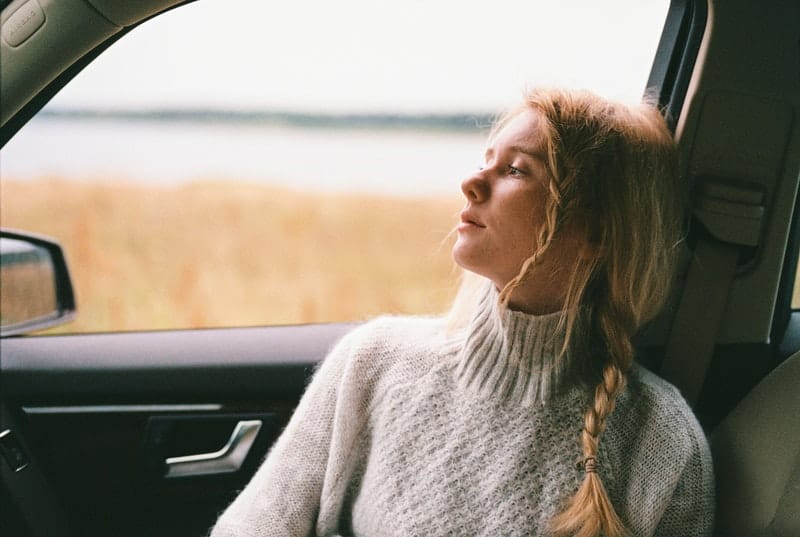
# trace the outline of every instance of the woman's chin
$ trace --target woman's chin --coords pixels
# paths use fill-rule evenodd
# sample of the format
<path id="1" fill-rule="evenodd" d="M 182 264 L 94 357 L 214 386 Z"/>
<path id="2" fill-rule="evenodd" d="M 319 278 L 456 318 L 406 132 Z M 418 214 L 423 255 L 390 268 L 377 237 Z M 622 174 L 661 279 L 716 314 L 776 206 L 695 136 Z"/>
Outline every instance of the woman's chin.
<path id="1" fill-rule="evenodd" d="M 464 269 L 482 276 L 486 276 L 482 269 L 482 265 L 477 258 L 475 251 L 459 239 L 454 246 L 452 252 L 452 256 L 455 263 L 459 266 Z"/>
<path id="2" fill-rule="evenodd" d="M 454 262 L 462 268 L 468 270 L 472 270 L 469 262 L 468 247 L 464 245 L 461 237 L 459 237 L 453 247 L 451 252 Z"/>

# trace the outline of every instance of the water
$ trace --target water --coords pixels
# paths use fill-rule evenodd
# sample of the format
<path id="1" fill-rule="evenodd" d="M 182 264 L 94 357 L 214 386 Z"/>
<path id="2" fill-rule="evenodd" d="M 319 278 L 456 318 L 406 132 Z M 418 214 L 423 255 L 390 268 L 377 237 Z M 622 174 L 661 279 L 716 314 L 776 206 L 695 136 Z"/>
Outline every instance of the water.
<path id="1" fill-rule="evenodd" d="M 208 179 L 228 179 L 277 184 L 297 189 L 342 192 L 367 192 L 402 196 L 451 194 L 458 191 L 460 181 L 482 161 L 486 133 L 477 129 L 470 131 L 387 129 L 315 128 L 209 122 L 166 122 L 155 120 L 89 119 L 37 117 L 25 126 L 0 152 L 0 172 L 3 178 L 30 179 L 45 175 L 95 181 L 129 181 L 154 184 L 171 184 Z"/>

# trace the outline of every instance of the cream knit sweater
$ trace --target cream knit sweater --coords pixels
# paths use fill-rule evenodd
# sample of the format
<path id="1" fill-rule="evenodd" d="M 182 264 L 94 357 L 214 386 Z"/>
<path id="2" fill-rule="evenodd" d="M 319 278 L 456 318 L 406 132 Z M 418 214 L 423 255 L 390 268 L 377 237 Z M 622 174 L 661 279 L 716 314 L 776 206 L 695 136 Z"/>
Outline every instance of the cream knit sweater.
<path id="1" fill-rule="evenodd" d="M 212 537 L 338 535 L 379 536 L 546 536 L 550 519 L 576 491 L 583 476 L 576 463 L 581 457 L 579 438 L 591 390 L 574 384 L 567 373 L 577 351 L 555 360 L 564 337 L 557 331 L 558 314 L 534 316 L 496 309 L 497 292 L 487 293 L 471 325 L 460 335 L 446 337 L 442 319 L 384 318 L 365 324 L 343 338 L 321 365 L 291 420 L 260 469 L 212 529 Z M 635 536 L 688 537 L 710 535 L 713 516 L 713 483 L 711 459 L 703 432 L 676 388 L 635 365 L 599 445 L 600 475 L 620 516 Z"/>

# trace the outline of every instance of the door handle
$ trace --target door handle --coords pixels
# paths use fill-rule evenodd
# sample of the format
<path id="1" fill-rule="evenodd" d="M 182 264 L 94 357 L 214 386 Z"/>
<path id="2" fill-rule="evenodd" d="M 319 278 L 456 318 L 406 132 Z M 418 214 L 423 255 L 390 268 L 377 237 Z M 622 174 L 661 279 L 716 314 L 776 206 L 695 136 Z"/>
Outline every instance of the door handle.
<path id="1" fill-rule="evenodd" d="M 243 420 L 238 422 L 226 444 L 218 451 L 207 453 L 167 458 L 165 461 L 167 470 L 165 477 L 169 478 L 228 473 L 236 472 L 242 465 L 254 442 L 262 425 L 262 420 Z"/>

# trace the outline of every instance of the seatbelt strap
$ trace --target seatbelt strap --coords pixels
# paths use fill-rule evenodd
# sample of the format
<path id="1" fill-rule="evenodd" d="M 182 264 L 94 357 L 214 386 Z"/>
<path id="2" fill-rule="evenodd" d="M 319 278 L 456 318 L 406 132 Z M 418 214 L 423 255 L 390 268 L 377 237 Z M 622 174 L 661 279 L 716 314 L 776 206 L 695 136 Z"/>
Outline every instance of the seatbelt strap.
<path id="1" fill-rule="evenodd" d="M 712 356 L 737 264 L 739 248 L 735 246 L 710 239 L 702 239 L 697 243 L 688 273 L 684 290 L 671 330 L 660 372 L 661 376 L 678 387 L 690 405 L 694 406 L 700 393 Z"/>
<path id="2" fill-rule="evenodd" d="M 697 180 L 699 187 L 693 214 L 708 232 L 708 236 L 700 237 L 696 245 L 678 309 L 674 318 L 660 372 L 661 376 L 678 387 L 690 405 L 694 406 L 700 394 L 713 353 L 736 269 L 741 246 L 758 246 L 764 210 L 764 193 L 745 184 L 737 184 L 710 177 L 701 177 Z"/>

